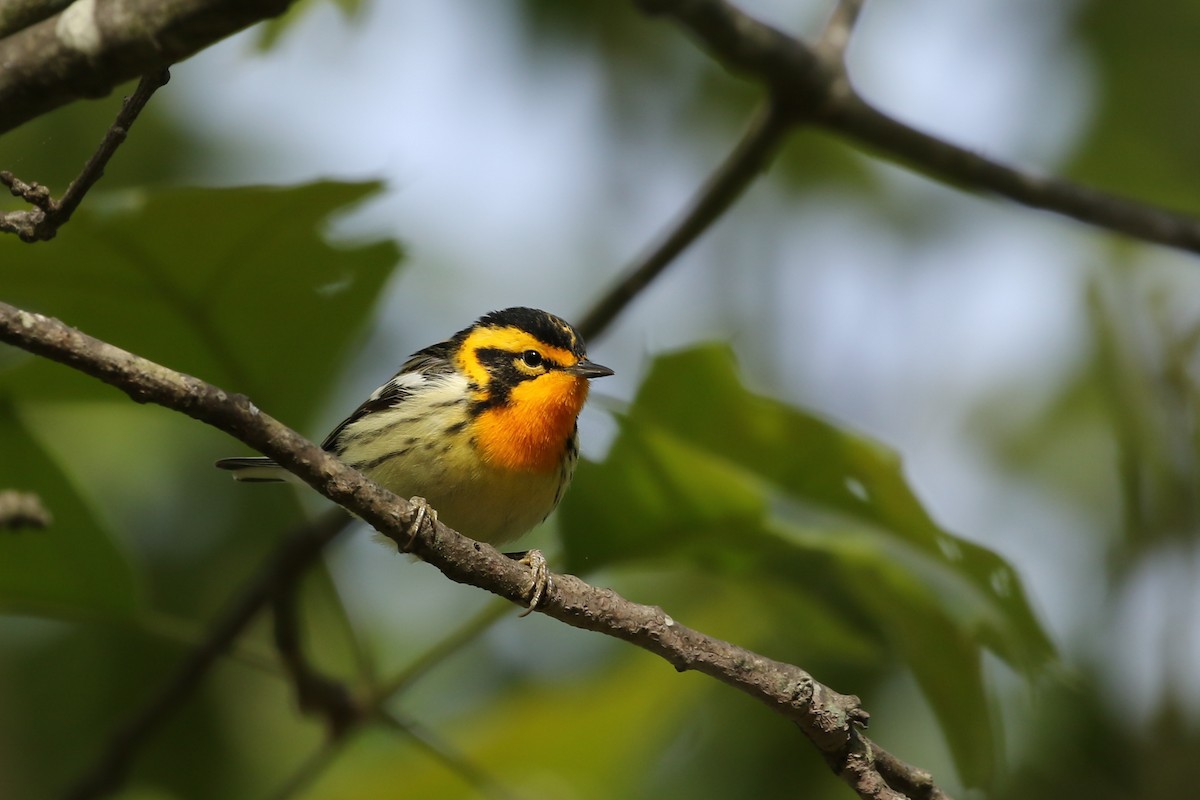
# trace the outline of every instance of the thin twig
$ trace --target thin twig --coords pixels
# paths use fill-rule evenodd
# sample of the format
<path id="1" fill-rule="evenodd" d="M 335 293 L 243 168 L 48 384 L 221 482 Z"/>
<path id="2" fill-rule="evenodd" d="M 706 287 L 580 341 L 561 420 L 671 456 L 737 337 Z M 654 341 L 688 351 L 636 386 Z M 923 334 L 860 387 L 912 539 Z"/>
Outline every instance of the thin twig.
<path id="1" fill-rule="evenodd" d="M 58 204 L 57 210 L 59 218 L 56 223 L 57 228 L 68 220 L 87 192 L 102 176 L 107 163 L 125 140 L 131 127 L 155 92 L 170 81 L 170 71 L 165 68 L 143 76 L 132 94 L 125 100 L 115 121 L 110 127 L 100 145 L 90 158 L 77 178 L 71 183 Z"/>
<path id="2" fill-rule="evenodd" d="M 351 728 L 345 735 L 335 738 L 325 738 L 318 749 L 304 759 L 295 770 L 291 772 L 281 785 L 267 796 L 270 800 L 290 800 L 303 794 L 332 764 L 343 748 L 352 738 L 358 728 Z"/>
<path id="3" fill-rule="evenodd" d="M 499 800 L 516 800 L 514 794 L 467 756 L 414 720 L 377 708 L 372 715 L 373 720 L 406 737 L 436 760 L 444 764 L 455 774 L 462 778 L 483 796 Z M 302 795 L 332 763 L 342 748 L 357 728 L 352 728 L 342 737 L 327 740 L 291 774 L 281 787 L 270 795 L 270 800 L 291 800 Z"/>
<path id="4" fill-rule="evenodd" d="M 407 689 L 421 677 L 453 655 L 511 612 L 511 604 L 497 599 L 423 653 L 418 659 L 394 676 L 362 703 L 361 712 L 355 720 L 356 724 L 325 740 L 320 747 L 301 763 L 272 797 L 273 800 L 285 800 L 297 796 L 326 769 L 349 742 L 357 727 L 379 717 L 383 712 L 384 706 L 396 696 Z"/>
<path id="5" fill-rule="evenodd" d="M 294 771 L 290 773 L 281 785 L 267 796 L 270 800 L 291 800 L 302 795 L 332 764 L 343 748 L 352 738 L 357 729 L 352 728 L 346 735 L 336 738 L 327 738 L 322 741 L 320 747 L 304 759 Z"/>
<path id="6" fill-rule="evenodd" d="M 370 703 L 376 708 L 405 690 L 430 671 L 461 650 L 502 619 L 511 611 L 510 603 L 492 602 L 425 652 L 411 664 L 388 680 L 375 694 Z"/>
<path id="7" fill-rule="evenodd" d="M 15 233 L 25 242 L 49 241 L 70 218 L 92 186 L 103 176 L 106 165 L 126 138 L 130 128 L 156 90 L 167 83 L 171 77 L 167 68 L 142 76 L 133 94 L 126 98 L 116 119 L 107 131 L 101 143 L 59 200 L 52 199 L 48 187 L 35 183 L 26 183 L 7 171 L 0 172 L 0 184 L 7 186 L 12 194 L 31 204 L 34 209 L 0 213 L 0 231 Z"/>
<path id="8" fill-rule="evenodd" d="M 340 739 L 360 719 L 362 712 L 345 685 L 320 673 L 305 657 L 300 630 L 298 607 L 298 597 L 301 574 L 291 574 L 279 585 L 272 601 L 274 641 L 286 673 L 294 686 L 300 711 L 322 716 L 326 722 L 330 739 Z"/>
<path id="9" fill-rule="evenodd" d="M 66 365 L 121 389 L 136 401 L 160 404 L 216 427 L 269 456 L 326 497 L 344 507 L 454 581 L 484 589 L 520 605 L 525 604 L 529 578 L 528 569 L 489 546 L 464 537 L 373 482 L 256 408 L 246 399 L 94 339 L 51 318 L 20 310 L 0 301 L 0 340 Z M 872 754 L 874 745 L 860 733 L 869 718 L 857 698 L 834 691 L 797 666 L 776 661 L 678 624 L 660 608 L 632 603 L 610 590 L 593 587 L 572 575 L 555 575 L 538 611 L 562 622 L 621 639 L 661 657 L 677 669 L 699 671 L 749 695 L 799 726 L 834 771 L 863 798 L 894 800 L 900 798 L 877 769 Z M 223 616 L 206 644 L 189 658 L 186 667 L 109 742 L 106 753 L 69 797 L 92 798 L 119 785 L 139 747 L 192 690 L 222 652 L 277 589 L 281 582 L 305 569 L 344 525 L 342 520 L 300 538 L 289 539 L 258 577 L 248 584 L 232 612 Z"/>
<path id="10" fill-rule="evenodd" d="M 229 649 L 234 641 L 277 592 L 278 587 L 301 573 L 311 565 L 322 548 L 348 525 L 350 518 L 341 508 L 335 508 L 301 526 L 287 537 L 259 570 L 256 576 L 245 584 L 241 593 L 218 618 L 200 646 L 192 650 L 170 679 L 129 720 L 110 736 L 104 751 L 91 768 L 64 796 L 71 800 L 84 800 L 109 794 L 121 786 L 137 753 L 192 694 L 218 658 Z M 0 313 L 6 309 L 0 304 Z"/>
<path id="11" fill-rule="evenodd" d="M 607 293 L 599 299 L 580 321 L 578 329 L 583 338 L 589 340 L 597 338 L 628 304 L 670 265 L 677 256 L 708 229 L 742 194 L 745 190 L 767 167 L 787 133 L 791 122 L 781 114 L 775 104 L 768 102 L 757 110 L 742 138 L 720 166 L 716 169 L 693 199 L 689 208 L 683 217 L 643 259 L 629 269 Z"/>
<path id="12" fill-rule="evenodd" d="M 499 780 L 481 768 L 465 755 L 418 722 L 391 712 L 382 712 L 380 718 L 390 728 L 406 736 L 428 754 L 445 765 L 456 775 L 462 778 L 484 797 L 494 800 L 517 800 L 518 796 L 501 784 Z"/>
<path id="13" fill-rule="evenodd" d="M 931 774 L 923 769 L 916 768 L 902 761 L 892 754 L 872 742 L 871 747 L 871 754 L 876 769 L 889 785 L 911 800 L 950 800 L 944 791 L 937 786 Z"/>

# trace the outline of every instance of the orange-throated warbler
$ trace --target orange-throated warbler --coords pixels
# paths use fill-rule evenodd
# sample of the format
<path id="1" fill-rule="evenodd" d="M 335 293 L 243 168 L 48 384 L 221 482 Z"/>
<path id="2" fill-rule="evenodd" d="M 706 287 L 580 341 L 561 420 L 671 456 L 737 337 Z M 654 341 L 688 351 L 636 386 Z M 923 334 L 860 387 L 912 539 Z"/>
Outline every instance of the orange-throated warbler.
<path id="1" fill-rule="evenodd" d="M 573 475 L 578 456 L 577 417 L 587 398 L 590 379 L 613 374 L 613 370 L 588 361 L 583 341 L 573 327 L 559 317 L 540 310 L 516 307 L 490 313 L 448 340 L 418 351 L 325 439 L 322 446 L 397 495 L 423 498 L 445 524 L 471 537 L 494 544 L 518 537 L 545 519 L 558 504 Z M 267 457 L 226 458 L 215 463 L 242 481 L 284 481 L 288 473 Z M 544 588 L 545 562 L 531 552 L 526 561 L 535 570 L 531 607 L 536 605 Z"/>

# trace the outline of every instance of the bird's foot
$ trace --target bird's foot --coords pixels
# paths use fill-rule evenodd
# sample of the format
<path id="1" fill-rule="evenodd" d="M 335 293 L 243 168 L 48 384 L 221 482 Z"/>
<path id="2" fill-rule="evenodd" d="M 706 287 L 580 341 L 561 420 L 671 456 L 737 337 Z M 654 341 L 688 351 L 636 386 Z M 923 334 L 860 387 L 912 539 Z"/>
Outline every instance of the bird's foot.
<path id="1" fill-rule="evenodd" d="M 540 550 L 534 549 L 523 553 L 505 553 L 504 555 L 517 561 L 518 563 L 529 567 L 531 571 L 530 584 L 525 593 L 529 599 L 527 607 L 519 616 L 524 617 L 536 610 L 552 587 L 551 573 L 548 568 L 547 562 Z"/>
<path id="2" fill-rule="evenodd" d="M 429 505 L 425 498 L 418 496 L 414 496 L 408 500 L 414 511 L 412 518 L 407 527 L 408 543 L 401 548 L 403 552 L 410 553 L 423 524 L 428 519 L 432 525 L 436 525 L 438 519 L 436 510 Z"/>

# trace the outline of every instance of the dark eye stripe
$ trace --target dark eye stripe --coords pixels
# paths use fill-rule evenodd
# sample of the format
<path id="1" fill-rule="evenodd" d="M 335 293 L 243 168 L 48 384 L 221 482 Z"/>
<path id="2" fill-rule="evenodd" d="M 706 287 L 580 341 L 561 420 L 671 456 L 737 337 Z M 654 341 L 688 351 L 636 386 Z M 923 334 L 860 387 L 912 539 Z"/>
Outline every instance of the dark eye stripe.
<path id="1" fill-rule="evenodd" d="M 487 369 L 489 374 L 494 378 L 508 371 L 516 375 L 524 375 L 524 373 L 518 373 L 512 363 L 515 353 L 497 348 L 482 348 L 475 351 L 479 360 Z"/>
<path id="2" fill-rule="evenodd" d="M 518 353 L 498 348 L 480 348 L 475 351 L 477 358 L 486 368 L 493 377 L 510 372 L 513 376 L 523 379 L 528 379 L 536 376 L 517 371 L 512 362 L 514 358 L 523 357 L 527 353 L 536 353 L 542 359 L 539 365 L 551 369 L 564 369 L 567 365 L 560 363 L 555 359 L 533 350 Z"/>
<path id="3" fill-rule="evenodd" d="M 471 405 L 470 412 L 475 415 L 487 408 L 507 404 L 513 387 L 524 381 L 533 379 L 538 376 L 519 370 L 513 362 L 518 354 L 498 348 L 481 348 L 475 351 L 476 356 L 485 369 L 489 377 L 487 386 L 481 387 L 486 393 L 486 398 Z"/>

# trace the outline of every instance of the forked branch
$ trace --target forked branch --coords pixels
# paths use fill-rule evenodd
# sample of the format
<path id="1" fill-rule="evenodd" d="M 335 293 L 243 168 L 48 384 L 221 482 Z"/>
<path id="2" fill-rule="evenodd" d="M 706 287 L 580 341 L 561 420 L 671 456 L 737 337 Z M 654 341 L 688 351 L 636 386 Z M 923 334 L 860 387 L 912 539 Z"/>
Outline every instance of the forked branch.
<path id="1" fill-rule="evenodd" d="M 170 77 L 168 69 L 162 69 L 142 77 L 133 94 L 126 98 L 116 119 L 109 128 L 99 146 L 61 197 L 57 200 L 52 197 L 49 189 L 37 183 L 26 183 L 7 171 L 0 171 L 0 182 L 13 194 L 31 205 L 31 209 L 0 213 L 0 231 L 15 233 L 25 242 L 47 241 L 56 235 L 60 227 L 68 221 L 89 190 L 102 176 L 109 161 L 126 138 L 130 128 L 156 90 L 167 83 Z"/>

